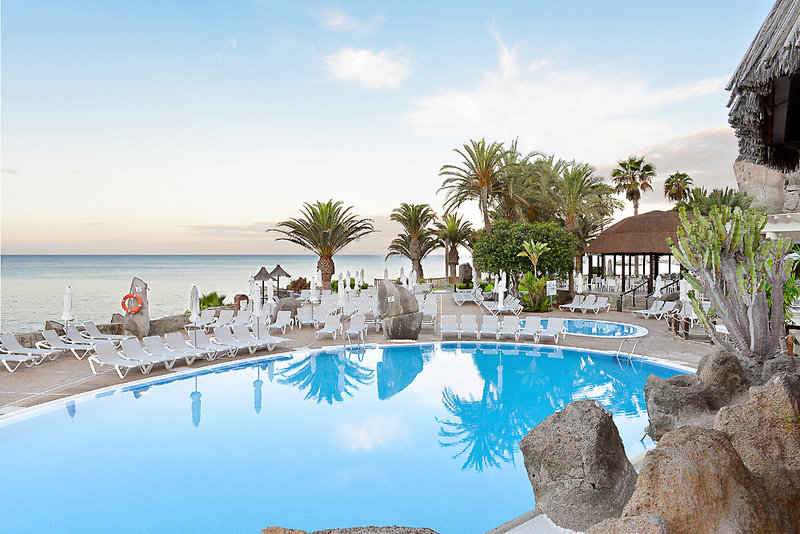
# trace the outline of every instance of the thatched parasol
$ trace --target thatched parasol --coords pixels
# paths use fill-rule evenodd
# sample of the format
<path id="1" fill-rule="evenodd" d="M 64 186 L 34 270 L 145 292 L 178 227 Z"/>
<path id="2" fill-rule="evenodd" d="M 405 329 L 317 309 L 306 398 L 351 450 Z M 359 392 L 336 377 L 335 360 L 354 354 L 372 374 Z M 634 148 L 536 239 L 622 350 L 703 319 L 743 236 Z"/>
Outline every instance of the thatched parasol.
<path id="1" fill-rule="evenodd" d="M 281 276 L 290 277 L 289 273 L 288 273 L 278 264 L 269 274 L 277 281 L 277 289 L 280 290 L 279 284 Z"/>
<path id="2" fill-rule="evenodd" d="M 261 286 L 262 292 L 261 290 L 262 306 L 263 304 L 266 293 L 265 286 L 266 281 L 271 279 L 274 280 L 274 277 L 267 271 L 265 267 L 262 266 L 255 276 L 253 277 L 255 281 L 261 281 Z"/>

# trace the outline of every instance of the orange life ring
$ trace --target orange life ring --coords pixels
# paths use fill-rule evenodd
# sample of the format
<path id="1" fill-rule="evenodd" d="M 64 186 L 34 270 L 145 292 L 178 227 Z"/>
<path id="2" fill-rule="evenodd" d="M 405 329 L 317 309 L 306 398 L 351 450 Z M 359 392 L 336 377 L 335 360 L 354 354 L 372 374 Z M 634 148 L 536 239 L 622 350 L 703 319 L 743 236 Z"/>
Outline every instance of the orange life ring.
<path id="1" fill-rule="evenodd" d="M 130 293 L 126 295 L 122 298 L 121 305 L 124 311 L 132 314 L 138 312 L 143 306 L 143 302 L 141 297 L 135 294 Z M 133 308 L 129 309 L 126 304 L 127 301 L 132 298 L 137 299 L 138 305 Z"/>

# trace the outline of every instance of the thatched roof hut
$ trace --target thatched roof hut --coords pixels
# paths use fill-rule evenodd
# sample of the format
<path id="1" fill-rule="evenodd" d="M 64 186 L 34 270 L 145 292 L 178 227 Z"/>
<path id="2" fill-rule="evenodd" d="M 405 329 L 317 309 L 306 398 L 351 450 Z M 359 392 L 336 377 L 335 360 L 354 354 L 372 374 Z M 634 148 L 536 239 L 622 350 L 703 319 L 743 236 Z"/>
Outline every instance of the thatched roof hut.
<path id="1" fill-rule="evenodd" d="M 800 132 L 797 124 L 800 120 L 800 0 L 777 0 L 725 89 L 731 91 L 729 121 L 737 134 L 740 156 L 747 161 L 783 171 L 796 169 L 800 160 Z"/>
<path id="2" fill-rule="evenodd" d="M 590 254 L 645 255 L 655 254 L 660 255 L 672 254 L 667 243 L 667 237 L 677 240 L 676 231 L 680 223 L 678 212 L 670 211 L 652 211 L 640 215 L 629 217 L 618 222 L 600 233 L 586 248 L 585 253 Z"/>

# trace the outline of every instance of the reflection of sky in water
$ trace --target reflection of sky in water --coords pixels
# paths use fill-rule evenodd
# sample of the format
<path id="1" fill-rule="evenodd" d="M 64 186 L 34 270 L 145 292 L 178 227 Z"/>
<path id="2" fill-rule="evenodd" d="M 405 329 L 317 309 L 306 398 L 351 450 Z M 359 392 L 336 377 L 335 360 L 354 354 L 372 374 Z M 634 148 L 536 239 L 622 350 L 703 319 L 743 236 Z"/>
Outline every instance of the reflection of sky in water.
<path id="1" fill-rule="evenodd" d="M 240 363 L 225 372 L 203 371 L 199 376 L 177 380 L 168 376 L 146 386 L 130 386 L 0 426 L 0 446 L 6 451 L 25 451 L 23 460 L 0 464 L 1 496 L 37 495 L 36 499 L 15 499 L 15 512 L 4 519 L 8 532 L 70 531 L 95 532 L 189 531 L 254 532 L 272 524 L 309 530 L 370 524 L 428 526 L 443 534 L 482 533 L 532 508 L 533 498 L 518 448 L 520 438 L 545 417 L 574 399 L 595 398 L 613 413 L 629 455 L 643 451 L 640 439 L 646 422 L 643 385 L 651 371 L 668 378 L 676 372 L 659 366 L 631 367 L 608 356 L 551 346 L 532 351 L 514 346 L 447 343 L 440 347 L 367 348 L 340 353 L 334 350 L 300 353 L 292 360 L 257 366 Z M 172 502 L 182 497 L 182 506 L 152 506 L 159 502 Z"/>
<path id="2" fill-rule="evenodd" d="M 596 336 L 611 337 L 623 337 L 636 335 L 639 331 L 636 326 L 628 324 L 602 321 L 603 320 L 581 319 L 565 319 L 564 323 L 567 333 Z M 542 319 L 543 328 L 547 326 L 547 319 Z"/>

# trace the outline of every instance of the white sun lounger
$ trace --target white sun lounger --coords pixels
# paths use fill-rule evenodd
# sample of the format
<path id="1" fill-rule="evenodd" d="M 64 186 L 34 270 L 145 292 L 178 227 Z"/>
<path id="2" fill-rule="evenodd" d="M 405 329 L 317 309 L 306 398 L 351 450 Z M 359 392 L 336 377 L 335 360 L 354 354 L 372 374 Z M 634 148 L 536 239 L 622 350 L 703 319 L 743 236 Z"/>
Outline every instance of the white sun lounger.
<path id="1" fill-rule="evenodd" d="M 72 325 L 66 327 L 66 337 L 69 342 L 80 344 L 87 344 L 94 345 L 99 341 L 96 339 L 90 338 L 84 335 L 78 330 L 76 326 Z"/>
<path id="2" fill-rule="evenodd" d="M 117 342 L 127 339 L 132 339 L 136 336 L 124 335 L 103 334 L 93 322 L 89 321 L 83 323 L 84 330 L 89 337 L 93 339 L 103 340 Z"/>
<path id="3" fill-rule="evenodd" d="M 537 334 L 535 340 L 537 343 L 543 338 L 548 338 L 553 339 L 554 343 L 558 344 L 558 338 L 563 335 L 564 324 L 563 323 L 563 318 L 553 317 L 548 318 L 547 326 Z"/>
<path id="4" fill-rule="evenodd" d="M 491 335 L 496 338 L 499 327 L 499 317 L 492 315 L 483 315 L 482 321 L 481 328 L 479 332 L 478 339 L 483 335 Z"/>
<path id="5" fill-rule="evenodd" d="M 65 341 L 59 336 L 55 330 L 46 330 L 42 332 L 44 340 L 36 343 L 37 348 L 56 350 L 63 352 L 69 351 L 79 360 L 86 356 L 90 352 L 94 351 L 94 345 L 86 343 L 69 343 Z"/>
<path id="6" fill-rule="evenodd" d="M 295 322 L 299 329 L 302 329 L 302 325 L 309 325 L 313 327 L 318 327 L 318 322 L 314 318 L 312 314 L 312 309 L 309 307 L 304 307 L 297 310 L 297 314 L 295 318 Z"/>
<path id="7" fill-rule="evenodd" d="M 583 301 L 579 306 L 574 307 L 572 311 L 576 311 L 585 312 L 588 307 L 594 304 L 597 300 L 597 295 L 587 295 Z"/>
<path id="8" fill-rule="evenodd" d="M 328 315 L 325 320 L 323 328 L 317 331 L 315 337 L 315 341 L 319 339 L 328 335 L 332 335 L 332 336 L 335 341 L 337 332 L 342 329 L 341 320 L 338 315 Z"/>
<path id="9" fill-rule="evenodd" d="M 361 343 L 365 343 L 366 320 L 364 315 L 356 314 L 351 317 L 348 329 L 344 333 L 348 344 L 352 344 L 351 337 L 355 336 Z"/>
<path id="10" fill-rule="evenodd" d="M 0 361 L 10 373 L 14 372 L 24 363 L 27 367 L 31 367 L 40 363 L 45 360 L 46 356 L 42 355 L 22 354 L 10 352 L 3 348 L 0 352 Z M 16 365 L 12 366 L 9 362 L 16 362 Z"/>
<path id="11" fill-rule="evenodd" d="M 215 317 L 215 309 L 207 308 L 202 310 L 198 319 L 195 323 L 189 323 L 185 325 L 185 329 L 196 329 L 203 328 L 210 324 L 214 321 Z"/>
<path id="12" fill-rule="evenodd" d="M 460 332 L 458 324 L 458 318 L 454 315 L 443 315 L 441 319 L 440 330 L 440 339 L 444 338 L 445 334 L 453 334 L 457 335 L 460 340 Z"/>
<path id="13" fill-rule="evenodd" d="M 530 338 L 536 341 L 538 333 L 542 330 L 541 317 L 527 317 L 523 325 L 516 335 L 516 340 L 518 341 L 523 338 Z"/>
<path id="14" fill-rule="evenodd" d="M 498 340 L 506 336 L 510 336 L 516 338 L 520 327 L 519 323 L 519 319 L 516 317 L 507 317 L 503 319 L 503 320 L 499 329 L 497 333 L 497 338 Z"/>
<path id="15" fill-rule="evenodd" d="M 241 341 L 233 337 L 231 331 L 226 327 L 218 327 L 213 330 L 217 341 L 223 344 L 239 348 L 248 350 L 251 355 L 257 350 L 259 343 L 252 343 Z"/>
<path id="16" fill-rule="evenodd" d="M 480 304 L 482 300 L 482 293 L 478 290 L 470 290 L 468 291 L 457 291 L 453 293 L 453 300 L 456 305 L 461 306 L 466 302 L 472 302 L 478 304 Z"/>
<path id="17" fill-rule="evenodd" d="M 237 355 L 240 347 L 236 347 L 222 343 L 213 338 L 209 338 L 204 331 L 198 330 L 191 333 L 189 340 L 190 344 L 196 348 L 211 351 L 215 351 L 215 357 L 220 357 L 225 356 L 232 357 Z"/>
<path id="18" fill-rule="evenodd" d="M 479 337 L 479 333 L 477 324 L 477 320 L 475 315 L 461 315 L 461 325 L 459 331 L 459 340 L 465 335 L 463 334 L 474 335 L 477 340 Z"/>
<path id="19" fill-rule="evenodd" d="M 677 301 L 665 301 L 662 306 L 657 313 L 653 315 L 656 319 L 660 319 L 664 317 L 675 309 Z"/>
<path id="20" fill-rule="evenodd" d="M 55 360 L 62 351 L 57 350 L 23 347 L 13 334 L 2 334 L 0 337 L 0 343 L 5 351 L 9 353 L 21 355 L 22 354 L 32 356 L 42 357 L 42 360 L 49 357 L 51 360 Z M 37 364 L 42 362 L 40 360 Z"/>
<path id="21" fill-rule="evenodd" d="M 109 341 L 98 340 L 95 346 L 95 354 L 89 355 L 88 360 L 93 374 L 98 374 L 95 364 L 99 366 L 105 365 L 113 367 L 121 379 L 124 379 L 127 373 L 132 369 L 139 368 L 143 375 L 149 373 L 154 364 L 148 362 L 131 360 L 122 357 L 117 351 L 113 343 Z"/>
<path id="22" fill-rule="evenodd" d="M 292 340 L 288 338 L 277 337 L 270 334 L 267 328 L 251 328 L 252 335 L 257 339 L 264 342 L 269 343 L 268 350 L 272 351 L 274 347 L 280 344 L 284 344 L 284 346 L 288 348 L 292 344 Z"/>
<path id="23" fill-rule="evenodd" d="M 247 325 L 237 325 L 233 327 L 233 337 L 240 342 L 252 344 L 256 346 L 256 351 L 259 350 L 266 349 L 270 351 L 274 348 L 274 344 L 268 342 L 268 341 L 257 338 L 253 335 Z"/>
<path id="24" fill-rule="evenodd" d="M 206 332 L 211 331 L 217 327 L 226 326 L 232 323 L 234 319 L 235 310 L 224 309 L 219 311 L 219 315 L 215 320 L 205 325 L 203 328 Z"/>
<path id="25" fill-rule="evenodd" d="M 574 312 L 578 308 L 582 305 L 585 300 L 585 296 L 581 294 L 576 294 L 572 302 L 567 304 L 564 304 L 558 307 L 562 310 L 566 309 Z"/>
<path id="26" fill-rule="evenodd" d="M 600 296 L 591 304 L 587 306 L 583 306 L 581 309 L 582 312 L 593 311 L 597 314 L 604 309 L 607 313 L 610 309 L 610 305 L 608 301 L 608 297 L 604 296 Z"/>
<path id="27" fill-rule="evenodd" d="M 287 310 L 277 312 L 276 319 L 274 323 L 268 325 L 268 329 L 281 329 L 283 334 L 285 334 L 287 327 L 292 327 L 292 321 L 291 312 Z"/>
<path id="28" fill-rule="evenodd" d="M 154 366 L 159 363 L 163 363 L 166 369 L 171 369 L 174 365 L 178 357 L 165 357 L 152 354 L 144 351 L 138 339 L 122 340 L 121 346 L 123 356 L 127 359 L 146 362 L 150 363 Z"/>
<path id="29" fill-rule="evenodd" d="M 247 310 L 240 310 L 236 315 L 233 321 L 227 326 L 231 327 L 244 324 L 245 326 L 251 322 L 251 312 Z"/>
<path id="30" fill-rule="evenodd" d="M 649 308 L 638 310 L 631 310 L 632 315 L 640 314 L 644 318 L 649 318 L 657 315 L 662 307 L 664 306 L 665 302 L 658 300 L 654 300 L 652 304 Z"/>
<path id="31" fill-rule="evenodd" d="M 176 360 L 182 357 L 185 361 L 186 365 L 191 365 L 197 357 L 197 355 L 173 350 L 166 346 L 160 336 L 155 335 L 144 337 L 142 340 L 146 349 L 154 356 L 166 359 L 172 359 Z"/>
<path id="32" fill-rule="evenodd" d="M 183 336 L 180 332 L 173 332 L 165 335 L 165 340 L 168 348 L 173 351 L 193 355 L 197 358 L 202 358 L 211 361 L 216 357 L 219 351 L 216 349 L 211 348 L 207 349 L 202 349 L 190 346 Z M 190 333 L 189 335 L 190 339 L 194 333 Z"/>
<path id="33" fill-rule="evenodd" d="M 422 326 L 430 326 L 435 329 L 437 315 L 438 311 L 438 307 L 435 298 L 428 297 L 424 302 L 421 310 L 423 314 L 422 322 Z"/>

